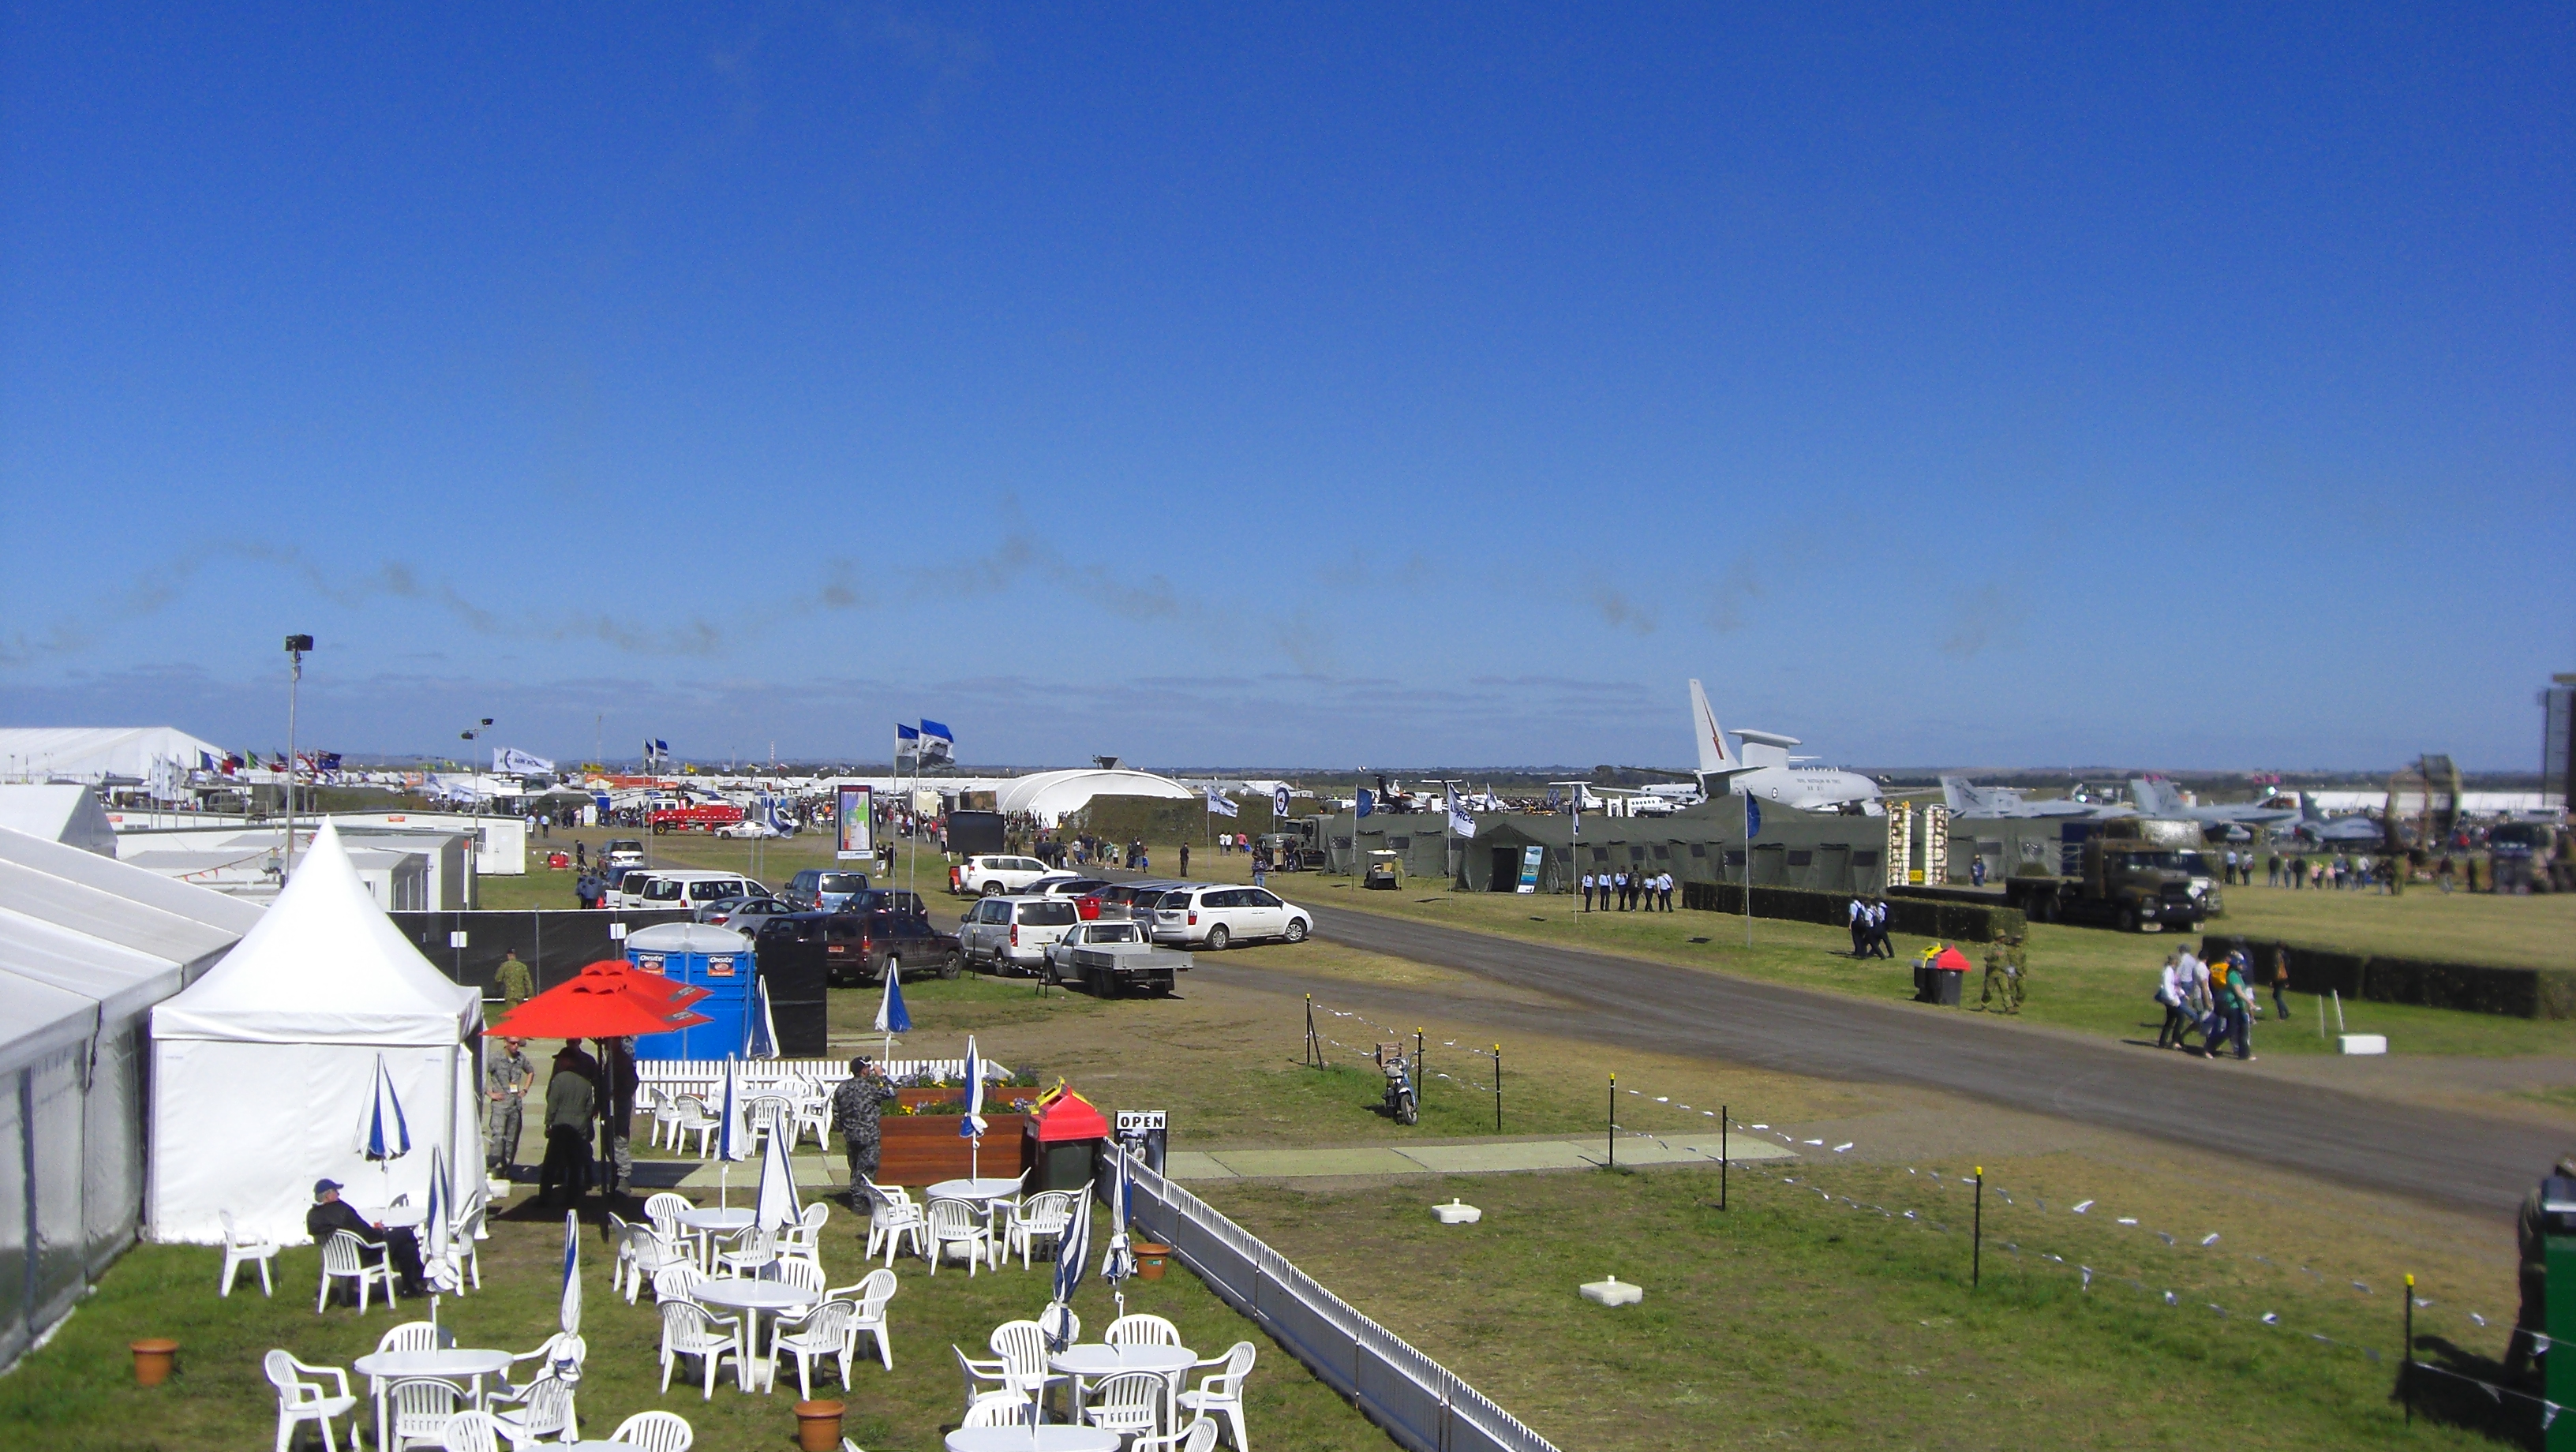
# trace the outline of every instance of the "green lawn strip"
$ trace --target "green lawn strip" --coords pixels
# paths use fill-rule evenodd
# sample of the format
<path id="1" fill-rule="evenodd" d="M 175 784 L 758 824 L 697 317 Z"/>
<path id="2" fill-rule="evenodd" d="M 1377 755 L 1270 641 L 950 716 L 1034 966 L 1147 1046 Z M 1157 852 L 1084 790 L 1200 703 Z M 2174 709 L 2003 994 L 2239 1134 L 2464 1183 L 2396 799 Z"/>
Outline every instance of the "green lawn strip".
<path id="1" fill-rule="evenodd" d="M 1622 1449 L 1743 1445 L 2152 1446 L 2218 1440 L 2229 1447 L 2476 1446 L 2484 1436 L 2422 1419 L 2408 1431 L 2391 1399 L 2399 1301 L 2303 1287 L 2244 1259 L 2218 1260 L 2061 1215 L 2040 1232 L 1990 1199 L 1984 1284 L 1971 1292 L 1966 1194 L 1928 1192 L 1902 1169 L 1832 1164 L 1820 1173 L 1835 1193 L 1919 1214 L 1913 1222 L 1827 1204 L 1806 1187 L 1739 1173 L 1724 1214 L 1707 1171 L 1424 1179 L 1345 1193 L 1303 1193 L 1270 1185 L 1200 1186 L 1212 1203 L 1563 1445 Z M 1612 1273 L 1647 1289 L 1643 1306 L 1608 1312 L 1578 1300 L 1575 1286 Z M 1455 1194 L 1486 1209 L 1481 1226 L 1438 1227 L 1425 1208 Z M 2076 1273 L 2036 1259 L 2044 1238 L 2070 1260 L 2101 1269 L 2088 1293 Z M 2384 1360 L 2309 1340 L 2311 1332 L 2379 1350 Z"/>
<path id="2" fill-rule="evenodd" d="M 1759 918 L 1753 924 L 1754 947 L 1746 949 L 1742 917 L 1684 910 L 1669 913 L 1582 913 L 1575 899 L 1425 891 L 1354 892 L 1346 879 L 1320 876 L 1282 884 L 1294 900 L 1452 926 L 1537 942 L 1610 953 L 1897 1002 L 1913 997 L 1909 959 L 1932 940 L 1895 936 L 1895 960 L 1852 960 L 1847 931 L 1829 926 Z M 2160 1015 L 2149 1003 L 2159 965 L 2181 938 L 2042 924 L 2030 929 L 2031 987 L 2022 1017 L 2030 1022 L 2117 1038 L 2153 1040 Z M 2394 1053 L 2509 1055 L 2576 1053 L 2576 1021 L 2539 1021 L 2403 1005 L 2346 1001 L 2342 1020 L 2350 1032 L 2385 1033 Z M 2293 1021 L 2285 1027 L 2266 1019 L 2255 1027 L 2255 1053 L 2336 1053 L 2332 1038 L 2319 1039 L 2316 1001 L 2292 994 Z M 1966 1011 L 1973 1011 L 1983 983 L 1981 970 L 1965 981 Z M 1983 944 L 1962 947 L 1982 969 Z"/>
<path id="3" fill-rule="evenodd" d="M 395 1323 L 426 1316 L 426 1303 L 405 1301 L 399 1313 L 312 1312 L 316 1252 L 290 1249 L 277 1258 L 278 1298 L 262 1299 L 254 1285 L 223 1300 L 213 1293 L 221 1253 L 198 1247 L 143 1246 L 121 1259 L 53 1339 L 0 1383 L 0 1444 L 61 1449 L 197 1449 L 270 1445 L 276 1405 L 259 1368 L 266 1349 L 283 1346 L 305 1361 L 347 1367 Z M 890 1374 L 868 1359 L 857 1367 L 846 1430 L 863 1448 L 933 1450 L 961 1413 L 961 1392 L 950 1343 L 981 1357 L 992 1326 L 1039 1312 L 1049 1298 L 1049 1265 L 969 1276 L 954 1266 L 931 1277 L 917 1259 L 896 1264 L 903 1283 L 890 1308 L 897 1361 Z M 633 1308 L 609 1293 L 610 1254 L 593 1231 L 584 1248 L 584 1330 L 591 1352 L 578 1403 L 585 1435 L 603 1437 L 632 1412 L 663 1407 L 690 1420 L 700 1449 L 769 1449 L 793 1446 L 795 1386 L 792 1359 L 779 1394 L 743 1396 L 723 1373 L 712 1402 L 678 1377 L 667 1396 L 658 1391 L 658 1324 L 648 1291 Z M 1248 1389 L 1251 1427 L 1272 1446 L 1378 1449 L 1388 1445 L 1380 1432 L 1186 1272 L 1175 1271 L 1159 1282 L 1130 1282 L 1128 1308 L 1172 1318 L 1192 1347 L 1211 1357 L 1238 1340 L 1254 1340 L 1262 1356 Z M 498 1220 L 483 1248 L 484 1292 L 444 1301 L 441 1318 L 465 1345 L 528 1351 L 555 1328 L 561 1217 Z M 864 1223 L 837 1205 L 823 1240 L 830 1284 L 854 1283 L 869 1268 L 860 1260 Z M 159 1390 L 134 1386 L 127 1345 L 145 1335 L 179 1339 L 181 1374 Z M 1086 1328 L 1104 1327 L 1115 1313 L 1108 1290 L 1094 1276 L 1075 1298 Z M 829 1371 L 817 1395 L 843 1397 Z M 1107 1238 L 1105 1221 L 1095 1225 L 1095 1245 Z"/>

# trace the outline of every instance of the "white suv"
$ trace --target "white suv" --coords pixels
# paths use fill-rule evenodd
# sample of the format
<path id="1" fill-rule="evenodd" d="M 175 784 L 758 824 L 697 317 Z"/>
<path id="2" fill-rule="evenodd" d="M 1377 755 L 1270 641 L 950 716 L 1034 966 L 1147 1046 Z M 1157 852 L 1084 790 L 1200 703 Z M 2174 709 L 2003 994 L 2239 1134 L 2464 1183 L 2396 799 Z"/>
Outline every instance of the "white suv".
<path id="1" fill-rule="evenodd" d="M 961 954 L 969 964 L 989 964 L 998 972 L 1018 970 L 1035 975 L 1045 966 L 1048 948 L 1079 922 L 1076 904 L 1068 899 L 998 895 L 986 897 L 962 917 L 957 935 Z"/>
<path id="2" fill-rule="evenodd" d="M 950 869 L 950 892 L 959 895 L 991 895 L 1022 892 L 1053 871 L 1035 857 L 997 856 L 971 856 Z"/>
<path id="3" fill-rule="evenodd" d="M 1313 931 L 1312 915 L 1261 887 L 1196 886 L 1168 891 L 1156 906 L 1152 932 L 1154 941 L 1223 951 L 1231 942 L 1273 938 L 1292 943 L 1304 941 Z"/>

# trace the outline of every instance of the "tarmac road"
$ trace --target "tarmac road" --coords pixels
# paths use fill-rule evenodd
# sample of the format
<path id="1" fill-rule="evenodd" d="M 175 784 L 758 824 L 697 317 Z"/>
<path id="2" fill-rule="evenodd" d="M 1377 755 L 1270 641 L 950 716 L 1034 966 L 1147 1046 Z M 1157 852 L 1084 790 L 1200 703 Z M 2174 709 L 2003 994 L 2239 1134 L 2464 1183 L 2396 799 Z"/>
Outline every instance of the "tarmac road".
<path id="1" fill-rule="evenodd" d="M 1615 956 L 1576 952 L 1452 928 L 1344 910 L 1316 908 L 1318 933 L 1353 948 L 1467 972 L 1564 1000 L 1541 1008 L 1477 1000 L 1474 1015 L 1504 1026 L 1678 1055 L 1720 1059 L 1842 1081 L 1905 1083 L 1958 1093 L 2017 1109 L 2184 1143 L 2220 1157 L 2239 1156 L 2364 1187 L 2470 1210 L 2510 1210 L 2567 1147 L 2566 1136 L 2543 1128 L 2248 1074 L 2230 1064 L 1988 1021 L 1981 1016 L 1867 1001 Z M 1320 987 L 1333 996 L 1350 997 L 1351 984 L 1323 983 L 1267 968 L 1226 981 L 1293 994 Z M 1369 998 L 1458 1014 L 1469 1007 L 1422 989 L 1371 988 Z M 1216 955 L 1201 955 L 1200 968 L 1223 970 Z"/>

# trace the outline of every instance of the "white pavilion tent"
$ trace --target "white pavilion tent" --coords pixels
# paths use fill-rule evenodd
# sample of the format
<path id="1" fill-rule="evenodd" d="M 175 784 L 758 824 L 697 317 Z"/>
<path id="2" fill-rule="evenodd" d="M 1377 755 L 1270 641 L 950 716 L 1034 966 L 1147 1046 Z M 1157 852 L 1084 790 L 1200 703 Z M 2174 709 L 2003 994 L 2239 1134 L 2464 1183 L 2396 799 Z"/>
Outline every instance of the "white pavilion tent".
<path id="1" fill-rule="evenodd" d="M 453 982 L 426 960 L 367 893 L 333 827 L 327 821 L 258 926 L 212 972 L 153 1011 L 152 1179 L 147 1232 L 161 1242 L 214 1243 L 221 1238 L 220 1213 L 230 1211 L 240 1231 L 303 1244 L 312 1183 L 324 1176 L 345 1183 L 350 1202 L 367 1208 L 403 1194 L 425 1202 L 432 1146 L 442 1146 L 459 1202 L 484 1187 L 476 1088 L 482 1011 L 478 990 Z M 382 1165 L 367 1162 L 357 1148 L 357 1127 L 380 1058 L 405 1111 L 412 1152 Z"/>
<path id="2" fill-rule="evenodd" d="M 145 1026 L 151 1007 L 210 966 L 259 919 L 258 907 L 179 883 L 60 842 L 0 829 L 0 1364 L 7 1364 L 68 1309 L 86 1283 L 133 1241 L 140 1223 L 147 1175 L 143 1080 Z"/>

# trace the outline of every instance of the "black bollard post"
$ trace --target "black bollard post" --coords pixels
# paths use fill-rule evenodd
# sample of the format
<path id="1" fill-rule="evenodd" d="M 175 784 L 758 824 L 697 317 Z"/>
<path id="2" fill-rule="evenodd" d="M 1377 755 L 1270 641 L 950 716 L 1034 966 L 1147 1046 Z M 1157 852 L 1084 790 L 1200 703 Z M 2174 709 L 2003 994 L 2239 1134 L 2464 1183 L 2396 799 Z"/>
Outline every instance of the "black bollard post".
<path id="1" fill-rule="evenodd" d="M 1425 1042 L 1423 1029 L 1416 1027 L 1416 1052 L 1413 1062 L 1413 1076 L 1418 1093 L 1426 1092 L 1429 1076 L 1424 1054 Z"/>
<path id="2" fill-rule="evenodd" d="M 1497 1042 L 1494 1046 L 1494 1064 L 1495 1122 L 1497 1135 L 1503 1132 L 1503 1091 L 1501 1046 Z"/>
<path id="3" fill-rule="evenodd" d="M 1729 1166 L 1729 1129 L 1730 1111 L 1728 1106 L 1722 1105 L 1720 1113 L 1721 1123 L 1721 1197 L 1720 1208 L 1723 1213 L 1727 1208 L 1727 1201 Z"/>
<path id="4" fill-rule="evenodd" d="M 1608 1150 L 1607 1159 L 1608 1167 L 1615 1170 L 1616 1106 L 1616 1077 L 1614 1073 L 1609 1076 L 1609 1089 L 1607 1139 Z"/>
<path id="5" fill-rule="evenodd" d="M 2404 1338 L 2399 1372 L 2401 1399 L 2403 1403 L 2405 1425 L 2412 1426 L 2411 1376 L 2413 1357 L 2412 1315 L 2415 1301 L 2415 1277 L 2410 1273 L 2405 1276 Z"/>
<path id="6" fill-rule="evenodd" d="M 1976 1166 L 1975 1171 L 1975 1185 L 1972 1227 L 1972 1290 L 1977 1287 L 1981 1278 L 1983 1166 Z"/>

